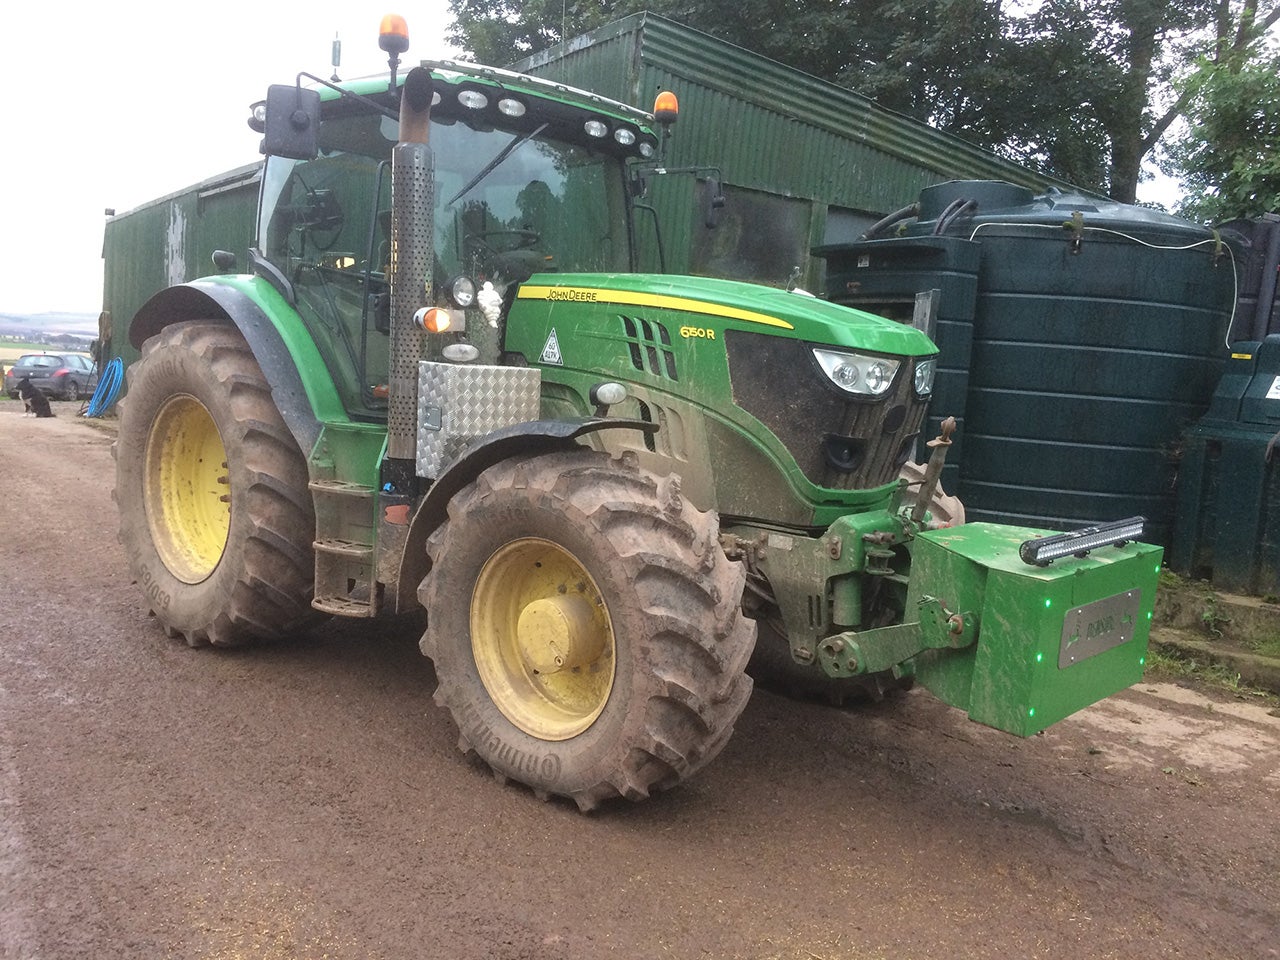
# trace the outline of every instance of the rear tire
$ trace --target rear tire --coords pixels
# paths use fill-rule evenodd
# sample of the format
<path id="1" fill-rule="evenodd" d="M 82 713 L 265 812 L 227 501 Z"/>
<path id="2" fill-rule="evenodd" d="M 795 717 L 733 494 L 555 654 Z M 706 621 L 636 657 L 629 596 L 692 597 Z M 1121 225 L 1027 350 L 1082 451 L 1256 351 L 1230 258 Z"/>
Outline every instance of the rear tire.
<path id="1" fill-rule="evenodd" d="M 243 337 L 233 326 L 206 320 L 173 324 L 145 342 L 140 359 L 128 369 L 128 396 L 119 403 L 116 498 L 120 514 L 120 536 L 133 576 L 145 594 L 145 604 L 171 636 L 183 636 L 189 644 L 231 646 L 290 634 L 318 618 L 310 606 L 314 573 L 312 544 L 315 524 L 305 460 L 271 398 L 271 390 Z"/>
<path id="2" fill-rule="evenodd" d="M 488 469 L 451 501 L 448 521 L 429 538 L 432 569 L 418 592 L 429 618 L 421 649 L 435 661 L 439 685 L 434 699 L 451 713 L 460 731 L 460 748 L 477 753 L 499 777 L 530 785 L 538 796 L 569 796 L 585 811 L 612 797 L 641 800 L 690 776 L 720 753 L 748 699 L 752 684 L 744 672 L 755 638 L 754 624 L 740 612 L 745 569 L 723 555 L 715 514 L 699 512 L 682 497 L 677 477 L 658 478 L 640 469 L 632 458 L 612 460 L 605 454 L 582 450 L 502 463 Z"/>

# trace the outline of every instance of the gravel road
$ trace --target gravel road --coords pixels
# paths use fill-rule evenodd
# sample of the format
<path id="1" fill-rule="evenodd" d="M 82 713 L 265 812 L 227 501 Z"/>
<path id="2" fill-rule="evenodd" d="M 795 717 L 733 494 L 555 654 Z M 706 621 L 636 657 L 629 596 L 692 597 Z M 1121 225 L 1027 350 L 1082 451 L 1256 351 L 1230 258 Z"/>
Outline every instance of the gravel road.
<path id="1" fill-rule="evenodd" d="M 758 689 L 723 755 L 691 783 L 644 805 L 615 804 L 590 816 L 502 784 L 457 752 L 450 719 L 432 705 L 433 666 L 417 652 L 417 623 L 332 623 L 292 642 L 246 651 L 195 650 L 166 637 L 140 606 L 116 541 L 110 432 L 75 419 L 76 404 L 56 404 L 57 420 L 26 419 L 20 403 L 0 401 L 4 488 L 0 519 L 0 959 L 75 958 L 529 958 L 760 958 L 764 960 L 876 960 L 880 958 L 1263 958 L 1280 956 L 1280 720 L 1256 701 L 1162 683 L 1144 683 L 1025 741 L 981 727 L 919 690 L 872 707 L 844 710 L 791 702 Z"/>

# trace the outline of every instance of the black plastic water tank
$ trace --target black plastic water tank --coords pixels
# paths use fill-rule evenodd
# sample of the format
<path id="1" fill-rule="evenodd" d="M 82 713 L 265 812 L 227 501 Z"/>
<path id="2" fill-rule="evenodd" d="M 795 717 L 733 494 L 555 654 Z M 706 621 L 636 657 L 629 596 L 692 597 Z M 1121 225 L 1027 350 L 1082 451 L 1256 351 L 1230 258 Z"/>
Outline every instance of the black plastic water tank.
<path id="1" fill-rule="evenodd" d="M 1221 372 L 1235 289 L 1232 252 L 1212 230 L 1153 210 L 1058 191 L 1035 197 L 1022 188 L 1003 183 L 952 181 L 922 191 L 920 218 L 904 230 L 906 236 L 953 236 L 981 245 L 959 490 L 970 518 L 1063 529 L 1140 514 L 1149 517 L 1147 540 L 1166 542 L 1172 520 L 1176 452 L 1183 429 L 1203 415 Z"/>

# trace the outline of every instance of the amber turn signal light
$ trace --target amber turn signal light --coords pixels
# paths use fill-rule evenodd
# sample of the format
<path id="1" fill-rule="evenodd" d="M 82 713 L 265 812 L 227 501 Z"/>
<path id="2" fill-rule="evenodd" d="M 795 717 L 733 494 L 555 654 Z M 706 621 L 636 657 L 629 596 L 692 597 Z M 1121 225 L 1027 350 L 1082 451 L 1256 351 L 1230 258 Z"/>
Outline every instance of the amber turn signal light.
<path id="1" fill-rule="evenodd" d="M 433 334 L 446 332 L 452 325 L 452 319 L 448 310 L 441 308 L 434 307 L 418 310 L 413 320 L 425 331 Z"/>

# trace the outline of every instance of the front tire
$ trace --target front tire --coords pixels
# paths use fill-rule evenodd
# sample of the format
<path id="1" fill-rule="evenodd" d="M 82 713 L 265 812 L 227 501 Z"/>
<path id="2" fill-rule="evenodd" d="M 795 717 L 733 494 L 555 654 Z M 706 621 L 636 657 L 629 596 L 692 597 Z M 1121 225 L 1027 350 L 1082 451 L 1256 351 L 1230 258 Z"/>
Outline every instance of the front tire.
<path id="1" fill-rule="evenodd" d="M 134 578 L 145 593 L 145 604 L 171 636 L 183 636 L 189 644 L 229 646 L 291 634 L 316 618 L 312 608 L 314 518 L 305 460 L 271 398 L 271 390 L 243 337 L 232 325 L 195 320 L 171 325 L 145 343 L 139 360 L 128 369 L 128 396 L 119 403 L 116 498 L 120 514 L 120 537 Z"/>
<path id="2" fill-rule="evenodd" d="M 637 801 L 688 778 L 720 753 L 749 697 L 752 680 L 744 673 L 755 639 L 754 624 L 740 612 L 745 569 L 726 558 L 719 544 L 716 515 L 698 511 L 681 496 L 677 477 L 657 478 L 625 459 L 583 450 L 497 464 L 451 501 L 448 520 L 428 541 L 433 568 L 418 592 L 429 618 L 421 649 L 434 660 L 439 681 L 435 701 L 450 711 L 460 731 L 460 748 L 477 753 L 499 777 L 526 783 L 540 796 L 569 796 L 585 811 L 614 796 Z"/>

